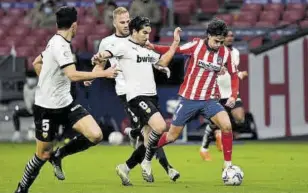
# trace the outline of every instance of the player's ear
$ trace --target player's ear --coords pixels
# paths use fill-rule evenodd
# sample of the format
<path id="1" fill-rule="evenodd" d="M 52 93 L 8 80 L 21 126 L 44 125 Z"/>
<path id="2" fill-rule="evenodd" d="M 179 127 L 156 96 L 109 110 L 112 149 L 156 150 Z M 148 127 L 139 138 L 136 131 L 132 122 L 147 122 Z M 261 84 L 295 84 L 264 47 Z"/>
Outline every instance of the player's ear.
<path id="1" fill-rule="evenodd" d="M 115 29 L 116 27 L 115 20 L 113 20 L 113 25 Z"/>

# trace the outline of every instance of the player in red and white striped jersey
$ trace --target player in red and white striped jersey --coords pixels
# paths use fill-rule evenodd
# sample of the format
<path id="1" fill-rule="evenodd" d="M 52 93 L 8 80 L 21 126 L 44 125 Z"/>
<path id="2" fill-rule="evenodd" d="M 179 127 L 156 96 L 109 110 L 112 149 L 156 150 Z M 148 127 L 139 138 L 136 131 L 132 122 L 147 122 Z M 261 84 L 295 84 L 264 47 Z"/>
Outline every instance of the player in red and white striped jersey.
<path id="1" fill-rule="evenodd" d="M 215 130 L 216 143 L 217 149 L 221 151 L 222 149 L 221 137 L 221 133 L 219 129 L 213 124 L 208 124 L 206 127 L 200 151 L 200 155 L 202 159 L 206 161 L 210 161 L 211 157 L 209 151 L 209 145 L 214 132 Z M 225 108 L 229 115 L 231 120 L 233 132 L 235 128 L 240 131 L 242 127 L 243 128 L 245 120 L 245 113 L 242 101 L 240 97 L 237 98 L 234 108 L 226 107 Z M 230 78 L 230 75 L 227 71 L 226 73 L 219 75 L 217 81 L 219 88 L 221 96 L 220 102 L 223 106 L 232 93 Z M 239 51 L 235 48 L 233 46 L 234 37 L 231 29 L 229 29 L 227 36 L 225 39 L 224 45 L 230 50 L 232 58 L 232 62 L 234 66 L 238 69 L 240 61 L 240 55 Z M 237 74 L 240 79 L 244 79 L 248 75 L 246 71 L 241 71 L 243 72 L 238 71 Z"/>
<path id="2" fill-rule="evenodd" d="M 163 134 L 157 146 L 160 147 L 175 141 L 181 133 L 185 124 L 198 114 L 202 115 L 206 118 L 210 120 L 222 130 L 222 141 L 224 148 L 224 167 L 231 167 L 232 143 L 233 138 L 232 133 L 232 126 L 228 114 L 219 102 L 220 96 L 219 88 L 217 84 L 217 75 L 225 68 L 227 69 L 231 77 L 231 83 L 232 93 L 226 102 L 225 106 L 233 107 L 237 98 L 238 88 L 238 79 L 236 67 L 232 65 L 231 58 L 231 54 L 228 48 L 223 45 L 226 36 L 228 31 L 225 23 L 220 20 L 214 20 L 209 23 L 207 30 L 207 39 L 199 39 L 197 38 L 190 42 L 181 46 L 177 49 L 177 53 L 189 55 L 190 57 L 185 76 L 184 81 L 181 86 L 179 92 L 181 99 L 176 111 L 169 131 Z M 164 52 L 167 48 L 164 46 L 153 45 L 149 44 L 150 47 L 159 52 Z"/>

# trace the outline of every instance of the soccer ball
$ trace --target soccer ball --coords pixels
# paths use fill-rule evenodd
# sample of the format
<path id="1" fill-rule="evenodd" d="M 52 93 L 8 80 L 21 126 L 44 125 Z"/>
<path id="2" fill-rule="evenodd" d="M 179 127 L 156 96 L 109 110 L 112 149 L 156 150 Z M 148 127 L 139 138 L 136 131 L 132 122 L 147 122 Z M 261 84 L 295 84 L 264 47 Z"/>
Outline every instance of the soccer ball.
<path id="1" fill-rule="evenodd" d="M 224 169 L 222 173 L 222 179 L 224 184 L 227 185 L 232 186 L 236 186 L 241 185 L 242 182 L 244 177 L 244 174 L 240 167 L 232 165 Z"/>
<path id="2" fill-rule="evenodd" d="M 110 134 L 108 138 L 110 144 L 115 145 L 120 145 L 123 141 L 123 137 L 122 133 L 118 131 L 115 131 L 111 133 Z"/>

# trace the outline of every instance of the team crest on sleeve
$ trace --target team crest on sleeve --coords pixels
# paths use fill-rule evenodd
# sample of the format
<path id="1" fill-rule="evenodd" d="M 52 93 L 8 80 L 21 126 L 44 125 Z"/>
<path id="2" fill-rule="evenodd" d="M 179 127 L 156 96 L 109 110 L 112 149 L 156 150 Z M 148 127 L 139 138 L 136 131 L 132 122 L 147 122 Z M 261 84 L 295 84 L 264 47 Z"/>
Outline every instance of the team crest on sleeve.
<path id="1" fill-rule="evenodd" d="M 223 58 L 222 57 L 218 57 L 217 59 L 217 63 L 218 65 L 222 65 L 223 61 Z"/>
<path id="2" fill-rule="evenodd" d="M 69 57 L 70 53 L 69 51 L 66 51 L 62 54 L 66 57 Z"/>

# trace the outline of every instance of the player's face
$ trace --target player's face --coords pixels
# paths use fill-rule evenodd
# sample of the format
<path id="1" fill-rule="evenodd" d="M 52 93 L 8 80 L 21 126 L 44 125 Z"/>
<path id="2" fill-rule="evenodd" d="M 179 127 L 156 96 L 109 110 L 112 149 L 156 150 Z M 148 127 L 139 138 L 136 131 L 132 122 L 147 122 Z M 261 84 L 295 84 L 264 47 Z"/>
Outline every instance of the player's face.
<path id="1" fill-rule="evenodd" d="M 71 27 L 72 33 L 72 38 L 75 37 L 75 36 L 77 32 L 77 22 L 74 22 Z"/>
<path id="2" fill-rule="evenodd" d="M 229 31 L 225 39 L 225 45 L 228 46 L 232 45 L 234 40 L 234 36 L 232 31 Z"/>
<path id="3" fill-rule="evenodd" d="M 128 12 L 126 13 L 124 13 L 116 16 L 114 22 L 114 26 L 116 30 L 119 35 L 125 36 L 129 35 L 129 27 L 130 17 Z"/>
<path id="4" fill-rule="evenodd" d="M 136 37 L 135 35 L 136 39 L 140 45 L 145 45 L 145 43 L 149 40 L 149 36 L 151 32 L 151 27 L 147 26 L 143 28 L 138 32 L 135 31 L 136 35 Z"/>
<path id="5" fill-rule="evenodd" d="M 218 50 L 220 46 L 222 46 L 224 42 L 225 38 L 224 36 L 213 36 L 209 35 L 208 42 L 209 47 L 215 50 Z"/>

